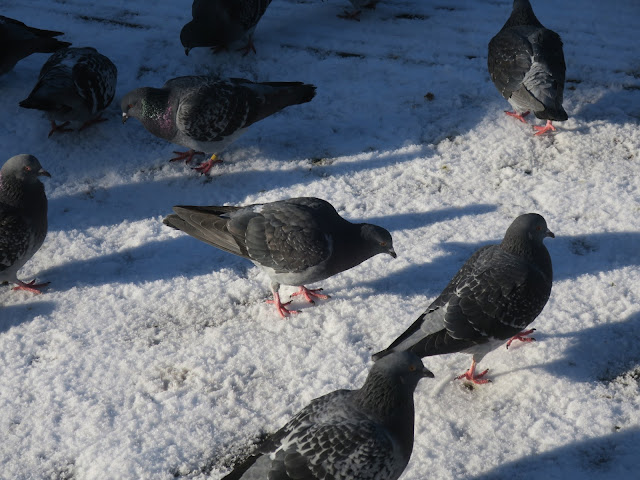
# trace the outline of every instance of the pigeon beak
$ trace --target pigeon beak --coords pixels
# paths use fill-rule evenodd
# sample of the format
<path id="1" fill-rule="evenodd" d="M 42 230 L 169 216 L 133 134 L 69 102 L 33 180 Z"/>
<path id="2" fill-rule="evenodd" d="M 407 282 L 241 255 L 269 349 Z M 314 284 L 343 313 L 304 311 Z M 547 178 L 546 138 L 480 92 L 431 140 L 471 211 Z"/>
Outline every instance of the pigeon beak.
<path id="1" fill-rule="evenodd" d="M 422 373 L 423 378 L 434 378 L 434 374 L 429 370 L 425 367 L 424 366 Z"/>
<path id="2" fill-rule="evenodd" d="M 390 249 L 386 252 L 395 259 L 396 257 L 397 259 L 397 255 L 396 253 L 393 249 L 393 248 Z"/>
<path id="3" fill-rule="evenodd" d="M 126 122 L 129 117 L 127 113 L 123 112 L 122 115 L 122 122 L 123 124 L 126 123 Z"/>
<path id="4" fill-rule="evenodd" d="M 40 169 L 37 174 L 39 176 L 45 176 L 51 178 L 51 174 L 43 169 Z"/>
<path id="5" fill-rule="evenodd" d="M 548 229 L 547 228 L 546 235 L 548 237 L 555 238 L 555 234 L 551 231 Z"/>

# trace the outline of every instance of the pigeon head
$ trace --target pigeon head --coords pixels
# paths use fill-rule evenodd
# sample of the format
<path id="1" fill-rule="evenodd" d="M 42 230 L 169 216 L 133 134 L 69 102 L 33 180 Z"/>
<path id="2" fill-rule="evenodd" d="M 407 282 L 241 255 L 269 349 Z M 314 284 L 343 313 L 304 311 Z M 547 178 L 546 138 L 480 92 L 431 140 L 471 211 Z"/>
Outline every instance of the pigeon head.
<path id="1" fill-rule="evenodd" d="M 20 154 L 9 159 L 0 170 L 0 176 L 3 178 L 14 178 L 25 183 L 39 183 L 38 177 L 41 176 L 52 177 L 49 173 L 43 169 L 39 161 L 35 156 L 27 154 Z"/>
<path id="2" fill-rule="evenodd" d="M 389 415 L 397 409 L 409 405 L 413 405 L 413 394 L 420 380 L 427 377 L 434 378 L 433 373 L 425 367 L 420 358 L 410 350 L 391 353 L 375 362 L 370 371 L 365 382 L 358 395 L 362 404 L 382 415 Z"/>
<path id="3" fill-rule="evenodd" d="M 394 251 L 391 234 L 384 228 L 370 224 L 362 224 L 360 233 L 361 237 L 369 248 L 373 255 L 384 253 L 388 254 L 394 258 L 398 257 L 395 251 Z"/>
<path id="4" fill-rule="evenodd" d="M 195 41 L 196 32 L 193 21 L 185 24 L 181 31 L 180 36 L 180 40 L 182 44 L 185 49 L 185 55 L 189 55 L 190 50 L 195 47 L 199 46 L 199 42 Z"/>
<path id="5" fill-rule="evenodd" d="M 158 116 L 166 110 L 168 98 L 168 92 L 164 90 L 150 87 L 143 87 L 131 91 L 126 94 L 121 101 L 122 117 L 123 124 L 130 117 L 138 118 L 140 120 L 147 118 L 153 118 Z"/>
<path id="6" fill-rule="evenodd" d="M 522 25 L 528 25 L 542 27 L 542 25 L 537 18 L 534 13 L 529 0 L 514 0 L 512 12 L 510 17 L 502 29 Z"/>
<path id="7" fill-rule="evenodd" d="M 521 215 L 515 219 L 509 227 L 501 244 L 502 248 L 513 253 L 526 255 L 530 253 L 533 248 L 543 246 L 543 240 L 547 237 L 555 238 L 555 234 L 548 229 L 545 219 L 541 215 L 534 213 L 530 213 Z"/>

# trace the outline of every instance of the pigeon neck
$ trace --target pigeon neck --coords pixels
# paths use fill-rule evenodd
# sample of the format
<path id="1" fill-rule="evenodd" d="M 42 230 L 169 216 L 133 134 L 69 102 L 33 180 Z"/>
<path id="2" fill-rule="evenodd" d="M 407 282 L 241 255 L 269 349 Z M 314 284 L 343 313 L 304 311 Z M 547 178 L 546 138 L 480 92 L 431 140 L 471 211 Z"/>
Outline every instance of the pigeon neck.
<path id="1" fill-rule="evenodd" d="M 511 15 L 503 27 L 503 30 L 507 28 L 518 26 L 532 26 L 543 27 L 535 15 L 531 6 L 528 0 L 515 0 L 514 3 Z"/>
<path id="2" fill-rule="evenodd" d="M 413 444 L 414 420 L 414 411 L 413 390 L 397 379 L 371 371 L 363 387 L 355 392 L 355 401 L 361 409 L 371 414 L 389 430 L 399 443 L 403 443 L 406 448 L 402 450 L 411 452 Z"/>
<path id="3" fill-rule="evenodd" d="M 551 259 L 547 249 L 542 242 L 534 241 L 527 239 L 526 240 L 519 237 L 513 238 L 506 235 L 500 246 L 502 250 L 527 260 L 540 267 L 545 275 L 550 279 L 552 274 Z"/>
<path id="4" fill-rule="evenodd" d="M 175 126 L 175 102 L 171 102 L 169 92 L 161 89 L 154 89 L 150 88 L 141 103 L 141 121 L 150 132 L 157 136 L 166 138 L 167 134 L 173 133 Z"/>
<path id="5" fill-rule="evenodd" d="M 39 181 L 31 182 L 22 181 L 12 176 L 8 176 L 0 174 L 0 202 L 12 206 L 20 208 L 25 208 L 32 207 L 36 209 L 42 209 L 43 202 L 46 210 L 46 197 L 43 184 Z"/>

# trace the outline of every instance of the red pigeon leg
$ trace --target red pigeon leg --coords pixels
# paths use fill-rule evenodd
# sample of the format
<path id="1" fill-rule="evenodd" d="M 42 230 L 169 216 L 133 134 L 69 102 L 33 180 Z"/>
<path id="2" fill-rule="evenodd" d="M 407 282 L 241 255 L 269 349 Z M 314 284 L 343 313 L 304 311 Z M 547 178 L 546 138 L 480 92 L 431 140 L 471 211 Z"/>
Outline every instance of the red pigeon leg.
<path id="1" fill-rule="evenodd" d="M 516 113 L 518 112 L 513 112 L 505 111 L 505 113 L 509 116 L 513 117 L 519 120 L 524 123 L 527 123 L 526 119 L 523 117 L 525 117 L 531 112 L 527 111 L 521 114 Z"/>
<path id="2" fill-rule="evenodd" d="M 360 18 L 361 10 L 357 10 L 350 12 L 349 12 L 345 10 L 342 14 L 337 15 L 338 19 L 339 18 L 356 21 L 360 21 Z"/>
<path id="3" fill-rule="evenodd" d="M 521 332 L 514 336 L 507 342 L 506 346 L 507 350 L 511 344 L 514 340 L 519 340 L 523 342 L 530 342 L 535 341 L 535 338 L 530 337 L 526 337 L 532 334 L 536 329 L 534 328 L 532 329 Z"/>
<path id="4" fill-rule="evenodd" d="M 483 384 L 491 382 L 489 379 L 480 378 L 487 374 L 488 368 L 482 372 L 478 374 L 475 373 L 476 363 L 473 359 L 471 365 L 468 371 L 461 375 L 455 378 L 458 379 L 465 379 L 469 380 L 475 384 Z"/>
<path id="5" fill-rule="evenodd" d="M 178 155 L 178 156 L 171 159 L 169 160 L 172 162 L 183 160 L 185 160 L 185 163 L 188 164 L 190 163 L 194 155 L 204 155 L 204 152 L 199 152 L 195 151 L 192 149 L 189 150 L 185 152 L 176 151 L 172 152 Z"/>
<path id="6" fill-rule="evenodd" d="M 280 297 L 278 292 L 273 292 L 274 298 L 273 300 L 267 300 L 266 303 L 275 305 L 278 313 L 282 318 L 286 318 L 287 314 L 297 314 L 301 312 L 297 310 L 290 310 L 285 307 L 291 303 L 291 301 L 284 303 L 281 302 Z"/>
<path id="7" fill-rule="evenodd" d="M 54 132 L 60 132 L 60 133 L 73 131 L 74 130 L 70 128 L 66 128 L 70 123 L 70 121 L 67 121 L 59 125 L 57 125 L 52 119 L 51 122 L 51 129 L 49 133 L 48 132 L 48 137 L 51 137 Z"/>
<path id="8" fill-rule="evenodd" d="M 36 284 L 35 279 L 30 282 L 26 283 L 18 280 L 18 285 L 11 290 L 23 290 L 31 292 L 35 294 L 41 294 L 40 289 L 50 284 L 50 282 L 40 283 L 42 284 Z"/>
<path id="9" fill-rule="evenodd" d="M 556 131 L 556 128 L 552 125 L 552 121 L 551 120 L 547 120 L 547 122 L 545 126 L 533 126 L 533 128 L 538 132 L 534 134 L 536 135 L 534 136 L 538 136 L 550 131 Z"/>
<path id="10" fill-rule="evenodd" d="M 316 293 L 323 290 L 322 288 L 314 289 L 309 289 L 304 286 L 300 286 L 300 290 L 292 294 L 291 296 L 297 296 L 302 295 L 309 303 L 313 304 L 315 303 L 312 297 L 320 299 L 329 299 L 330 297 L 329 295 Z"/>
<path id="11" fill-rule="evenodd" d="M 243 47 L 237 49 L 236 51 L 242 51 L 244 56 L 248 55 L 249 51 L 250 53 L 252 50 L 255 55 L 257 53 L 253 42 L 252 37 L 250 37 L 247 44 Z"/>
<path id="12" fill-rule="evenodd" d="M 202 174 L 206 174 L 209 172 L 213 165 L 223 162 L 214 154 L 208 160 L 202 163 L 197 167 L 193 168 Z"/>

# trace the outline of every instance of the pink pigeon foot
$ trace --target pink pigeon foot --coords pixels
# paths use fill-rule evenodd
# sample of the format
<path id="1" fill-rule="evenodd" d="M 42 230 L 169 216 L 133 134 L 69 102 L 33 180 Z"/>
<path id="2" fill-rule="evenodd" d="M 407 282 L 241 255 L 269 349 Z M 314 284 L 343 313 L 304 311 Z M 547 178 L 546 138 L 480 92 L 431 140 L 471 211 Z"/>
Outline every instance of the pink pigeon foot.
<path id="1" fill-rule="evenodd" d="M 275 291 L 273 300 L 267 300 L 266 303 L 275 305 L 278 313 L 282 318 L 286 318 L 288 314 L 297 314 L 301 312 L 297 310 L 290 310 L 285 307 L 291 303 L 291 301 L 284 303 L 281 302 L 279 294 Z"/>
<path id="2" fill-rule="evenodd" d="M 535 338 L 530 337 L 526 337 L 532 334 L 536 329 L 534 328 L 532 329 L 521 332 L 518 334 L 514 336 L 507 342 L 506 346 L 507 350 L 511 344 L 514 340 L 519 340 L 523 342 L 530 342 L 535 341 Z"/>
<path id="3" fill-rule="evenodd" d="M 176 151 L 172 152 L 178 155 L 178 156 L 171 159 L 169 160 L 172 162 L 183 160 L 185 160 L 185 163 L 188 164 L 190 163 L 195 155 L 204 155 L 204 152 L 199 152 L 195 151 L 192 149 L 189 150 L 185 152 Z"/>
<path id="4" fill-rule="evenodd" d="M 530 112 L 528 111 L 521 114 L 516 113 L 518 112 L 513 112 L 505 111 L 505 113 L 509 116 L 513 117 L 519 120 L 524 123 L 528 123 L 527 122 L 525 118 Z"/>
<path id="5" fill-rule="evenodd" d="M 556 128 L 552 125 L 552 121 L 551 120 L 547 120 L 547 122 L 545 126 L 533 126 L 533 128 L 538 132 L 534 134 L 536 135 L 534 136 L 538 136 L 543 134 L 549 131 L 556 131 Z"/>
<path id="6" fill-rule="evenodd" d="M 74 130 L 70 128 L 66 128 L 70 123 L 70 121 L 67 121 L 59 125 L 57 125 L 52 119 L 51 124 L 51 129 L 49 133 L 48 134 L 48 138 L 51 137 L 54 132 L 60 132 L 60 133 L 73 131 Z"/>
<path id="7" fill-rule="evenodd" d="M 309 289 L 304 286 L 301 286 L 299 291 L 295 292 L 290 296 L 296 296 L 303 295 L 307 302 L 314 304 L 315 302 L 312 297 L 323 299 L 328 299 L 331 297 L 328 295 L 316 293 L 323 290 L 322 288 L 314 289 Z"/>
<path id="8" fill-rule="evenodd" d="M 204 175 L 208 173 L 214 164 L 222 163 L 222 160 L 218 159 L 216 155 L 214 153 L 210 158 L 210 159 L 202 163 L 197 167 L 193 169 Z"/>
<path id="9" fill-rule="evenodd" d="M 488 368 L 482 372 L 478 374 L 475 373 L 476 363 L 473 359 L 472 363 L 468 371 L 461 375 L 455 378 L 458 379 L 465 379 L 469 380 L 475 384 L 485 384 L 490 382 L 489 378 L 488 380 L 480 378 L 487 374 Z"/>
<path id="10" fill-rule="evenodd" d="M 40 288 L 42 288 L 50 284 L 50 282 L 40 283 L 42 284 L 36 284 L 35 279 L 30 282 L 26 283 L 18 280 L 18 285 L 11 290 L 23 290 L 31 292 L 35 294 L 41 294 Z"/>

